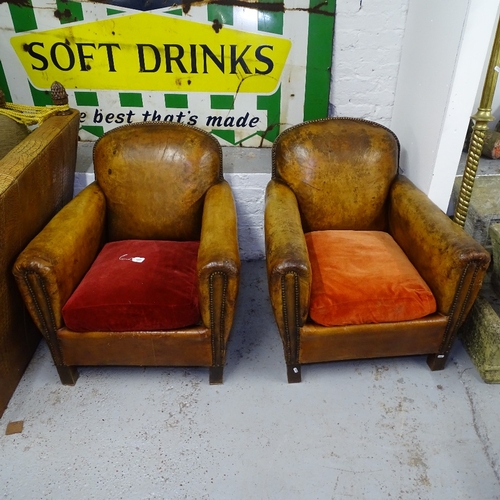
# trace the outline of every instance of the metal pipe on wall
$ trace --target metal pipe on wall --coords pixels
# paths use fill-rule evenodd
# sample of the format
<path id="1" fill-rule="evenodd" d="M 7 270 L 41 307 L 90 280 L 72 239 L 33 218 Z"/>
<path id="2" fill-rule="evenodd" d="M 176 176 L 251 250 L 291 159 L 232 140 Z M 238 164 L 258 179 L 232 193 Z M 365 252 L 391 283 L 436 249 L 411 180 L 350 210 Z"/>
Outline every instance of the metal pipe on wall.
<path id="1" fill-rule="evenodd" d="M 479 106 L 477 112 L 471 117 L 474 122 L 472 133 L 469 145 L 466 163 L 453 220 L 462 227 L 464 227 L 479 162 L 486 132 L 488 129 L 488 123 L 495 119 L 491 112 L 493 99 L 497 82 L 500 60 L 500 19 L 499 19 L 496 32 Z"/>

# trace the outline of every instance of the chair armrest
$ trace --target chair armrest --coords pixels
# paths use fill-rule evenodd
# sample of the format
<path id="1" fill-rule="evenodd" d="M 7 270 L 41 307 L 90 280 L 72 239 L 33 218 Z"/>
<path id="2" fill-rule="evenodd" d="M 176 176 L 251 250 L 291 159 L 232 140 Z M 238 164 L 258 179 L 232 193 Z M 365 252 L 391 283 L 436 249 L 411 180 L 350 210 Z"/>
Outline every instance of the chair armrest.
<path id="1" fill-rule="evenodd" d="M 437 301 L 438 311 L 446 315 L 451 315 L 458 307 L 462 319 L 467 314 L 482 284 L 482 280 L 490 262 L 490 255 L 485 249 L 445 214 L 422 192 L 403 176 L 399 176 L 393 183 L 389 196 L 389 231 L 431 289 Z"/>
<path id="2" fill-rule="evenodd" d="M 199 283 L 200 307 L 203 322 L 208 327 L 222 331 L 225 339 L 227 339 L 233 319 L 235 306 L 239 284 L 240 262 L 237 232 L 237 221 L 235 205 L 231 189 L 228 182 L 224 181 L 211 187 L 208 191 L 205 198 L 197 266 Z"/>
<path id="3" fill-rule="evenodd" d="M 311 282 L 311 274 L 310 263 L 297 200 L 291 189 L 282 183 L 271 179 L 266 190 L 265 215 L 265 228 L 266 256 L 270 298 L 278 324 L 288 321 L 284 316 L 284 298 L 290 304 L 285 309 L 292 313 L 290 306 L 294 305 L 294 325 L 297 320 L 300 327 L 308 317 Z"/>
<path id="4" fill-rule="evenodd" d="M 64 207 L 27 246 L 17 259 L 14 265 L 13 272 L 24 300 L 30 313 L 41 332 L 49 335 L 62 326 L 61 309 L 93 262 L 101 246 L 104 233 L 105 209 L 105 200 L 104 195 L 98 185 L 94 183 L 87 187 Z"/>

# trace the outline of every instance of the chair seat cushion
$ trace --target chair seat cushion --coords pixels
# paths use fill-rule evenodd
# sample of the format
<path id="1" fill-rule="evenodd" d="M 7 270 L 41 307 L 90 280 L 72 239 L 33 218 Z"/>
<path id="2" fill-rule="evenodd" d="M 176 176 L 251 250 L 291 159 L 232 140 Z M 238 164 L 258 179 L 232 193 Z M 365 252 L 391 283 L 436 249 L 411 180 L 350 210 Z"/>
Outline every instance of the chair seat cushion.
<path id="1" fill-rule="evenodd" d="M 64 322 L 69 329 L 78 332 L 101 331 L 110 332 L 133 331 L 159 331 L 175 329 L 200 323 L 200 315 L 198 301 L 197 268 L 198 241 L 183 242 L 142 240 L 124 240 L 106 244 L 83 279 L 62 310 Z"/>
<path id="2" fill-rule="evenodd" d="M 404 253 L 388 233 L 373 231 L 318 231 L 305 234 L 312 272 L 312 281 L 310 305 L 310 318 L 319 325 L 330 326 L 406 321 L 423 317 L 436 311 L 436 304 L 433 294 Z"/>

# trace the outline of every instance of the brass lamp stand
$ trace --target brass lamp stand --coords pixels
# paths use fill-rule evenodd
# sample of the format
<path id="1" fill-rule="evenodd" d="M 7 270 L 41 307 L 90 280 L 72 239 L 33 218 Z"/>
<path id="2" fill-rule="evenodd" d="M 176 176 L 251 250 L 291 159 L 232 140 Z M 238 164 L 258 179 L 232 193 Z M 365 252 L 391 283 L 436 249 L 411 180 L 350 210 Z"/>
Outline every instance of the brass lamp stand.
<path id="1" fill-rule="evenodd" d="M 485 134 L 488 129 L 488 122 L 494 121 L 494 117 L 491 112 L 493 98 L 497 81 L 500 61 L 500 19 L 498 24 L 484 84 L 479 107 L 476 113 L 471 117 L 474 122 L 466 163 L 454 216 L 454 222 L 463 227 L 464 227 L 474 183 L 484 141 Z"/>

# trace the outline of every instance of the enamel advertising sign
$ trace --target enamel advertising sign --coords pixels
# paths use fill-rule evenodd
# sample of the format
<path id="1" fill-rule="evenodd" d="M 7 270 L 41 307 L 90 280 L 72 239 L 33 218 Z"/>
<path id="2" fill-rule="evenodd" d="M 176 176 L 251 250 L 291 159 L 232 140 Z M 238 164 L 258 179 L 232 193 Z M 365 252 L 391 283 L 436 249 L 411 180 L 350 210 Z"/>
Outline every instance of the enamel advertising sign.
<path id="1" fill-rule="evenodd" d="M 255 147 L 270 146 L 281 130 L 303 121 L 327 116 L 330 82 L 335 0 L 302 0 L 266 1 L 222 0 L 175 3 L 171 0 L 111 0 L 107 2 L 78 2 L 67 0 L 8 0 L 0 5 L 0 86 L 9 101 L 26 104 L 43 105 L 51 103 L 48 90 L 54 80 L 62 83 L 68 92 L 70 104 L 81 112 L 81 140 L 95 140 L 106 131 L 119 125 L 140 121 L 171 121 L 195 125 L 216 135 L 222 144 Z"/>

